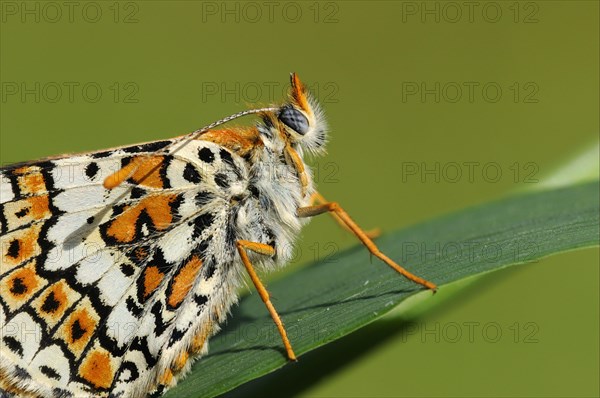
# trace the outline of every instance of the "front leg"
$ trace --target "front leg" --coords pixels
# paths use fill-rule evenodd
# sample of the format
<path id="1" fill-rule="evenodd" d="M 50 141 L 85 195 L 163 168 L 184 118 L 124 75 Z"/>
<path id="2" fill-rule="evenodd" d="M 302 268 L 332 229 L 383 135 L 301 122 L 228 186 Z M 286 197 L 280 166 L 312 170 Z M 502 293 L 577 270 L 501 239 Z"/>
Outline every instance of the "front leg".
<path id="1" fill-rule="evenodd" d="M 332 213 L 352 232 L 356 235 L 359 240 L 363 243 L 372 254 L 380 259 L 396 271 L 408 279 L 429 289 L 436 291 L 437 285 L 411 273 L 396 263 L 380 251 L 374 242 L 370 238 L 366 232 L 362 230 L 340 206 L 337 202 L 327 202 L 317 205 L 297 208 L 297 217 L 311 217 L 325 213 Z"/>

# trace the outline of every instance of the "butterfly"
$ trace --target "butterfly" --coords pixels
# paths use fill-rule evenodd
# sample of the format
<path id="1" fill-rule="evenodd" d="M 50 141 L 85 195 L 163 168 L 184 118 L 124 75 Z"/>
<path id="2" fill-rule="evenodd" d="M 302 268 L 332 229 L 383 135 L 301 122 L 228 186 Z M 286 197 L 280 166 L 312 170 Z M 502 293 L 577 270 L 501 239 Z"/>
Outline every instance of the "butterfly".
<path id="1" fill-rule="evenodd" d="M 70 155 L 3 167 L 0 174 L 0 225 L 2 254 L 0 266 L 0 390 L 7 396 L 76 397 L 80 396 L 117 397 L 159 396 L 190 370 L 191 364 L 208 351 L 208 339 L 217 332 L 237 298 L 236 291 L 248 274 L 278 329 L 289 360 L 297 360 L 283 324 L 258 274 L 283 266 L 293 257 L 292 248 L 298 233 L 311 217 L 329 212 L 379 259 L 413 282 L 435 291 L 436 285 L 412 274 L 379 251 L 370 233 L 363 231 L 336 202 L 329 202 L 315 190 L 311 171 L 303 159 L 308 155 L 324 155 L 328 132 L 323 112 L 296 75 L 292 73 L 289 98 L 279 106 L 243 111 L 182 137 L 78 155 Z M 259 120 L 254 126 L 215 127 L 247 114 L 258 114 Z"/>

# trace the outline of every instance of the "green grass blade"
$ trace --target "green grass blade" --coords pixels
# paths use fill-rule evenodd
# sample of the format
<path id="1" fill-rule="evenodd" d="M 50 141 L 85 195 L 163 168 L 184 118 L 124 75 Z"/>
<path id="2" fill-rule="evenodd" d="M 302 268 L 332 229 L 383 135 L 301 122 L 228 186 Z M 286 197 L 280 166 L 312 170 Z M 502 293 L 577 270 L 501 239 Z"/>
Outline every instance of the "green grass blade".
<path id="1" fill-rule="evenodd" d="M 547 175 L 543 175 L 536 184 L 528 184 L 512 193 L 540 190 L 556 189 L 598 180 L 600 176 L 600 159 L 598 155 L 600 148 L 600 142 L 596 142 L 579 150 L 575 156 L 570 156 L 563 160 L 560 166 Z M 466 289 L 478 283 L 482 279 L 488 276 L 484 274 L 478 274 L 471 277 L 462 279 L 445 288 L 443 294 L 434 301 L 423 299 L 416 297 L 412 300 L 405 300 L 387 315 L 386 319 L 401 317 L 405 319 L 413 319 L 436 308 L 445 302 L 453 300 Z"/>
<path id="2" fill-rule="evenodd" d="M 512 265 L 529 262 L 555 253 L 599 245 L 599 183 L 593 182 L 559 189 L 532 192 L 471 208 L 383 236 L 377 242 L 382 250 L 413 272 L 439 284 L 441 290 L 450 283 Z M 402 278 L 376 259 L 370 260 L 366 249 L 357 246 L 339 254 L 332 263 L 312 265 L 271 284 L 269 288 L 274 298 L 274 304 L 283 318 L 296 353 L 300 355 L 341 337 L 381 317 L 409 297 L 415 302 L 426 300 L 436 301 L 436 297 Z M 278 333 L 257 294 L 244 298 L 234 310 L 228 324 L 211 342 L 209 354 L 196 363 L 191 372 L 167 397 L 209 397 L 219 395 L 241 384 L 277 369 L 287 363 Z M 566 273 L 565 278 L 575 277 Z"/>
<path id="3" fill-rule="evenodd" d="M 582 149 L 578 155 L 561 164 L 560 167 L 548 176 L 541 179 L 539 184 L 531 184 L 528 188 L 535 189 L 544 189 L 555 188 L 598 180 L 600 172 L 600 159 L 599 155 L 600 149 L 600 141 L 593 144 Z"/>

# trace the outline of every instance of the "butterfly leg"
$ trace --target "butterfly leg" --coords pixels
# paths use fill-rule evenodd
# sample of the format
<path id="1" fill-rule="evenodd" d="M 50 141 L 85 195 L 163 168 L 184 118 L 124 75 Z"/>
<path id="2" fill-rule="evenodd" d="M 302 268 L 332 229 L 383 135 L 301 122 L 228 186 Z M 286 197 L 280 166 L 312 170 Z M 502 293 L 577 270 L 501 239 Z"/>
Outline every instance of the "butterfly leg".
<path id="1" fill-rule="evenodd" d="M 336 202 L 325 202 L 318 205 L 303 207 L 297 209 L 297 213 L 298 217 L 311 217 L 325 213 L 331 213 L 338 217 L 345 226 L 354 233 L 357 237 L 367 248 L 372 254 L 380 259 L 396 271 L 408 279 L 414 282 L 434 291 L 437 289 L 435 284 L 411 273 L 396 263 L 380 251 L 373 241 L 370 238 L 351 218 L 341 206 Z"/>
<path id="2" fill-rule="evenodd" d="M 247 254 L 246 250 L 250 250 L 257 253 L 269 256 L 273 256 L 275 253 L 275 249 L 271 246 L 261 243 L 242 240 L 238 240 L 236 244 L 241 259 L 250 277 L 262 300 L 266 306 L 273 320 L 277 327 L 280 334 L 289 359 L 295 361 L 296 357 L 289 340 L 284 326 L 276 310 L 270 300 L 270 295 L 256 273 L 252 264 Z"/>
<path id="3" fill-rule="evenodd" d="M 311 197 L 311 205 L 316 205 L 323 204 L 327 203 L 326 199 L 318 192 L 314 192 Z M 336 222 L 344 229 L 350 232 L 353 232 L 341 218 L 335 213 L 330 213 Z M 380 236 L 381 232 L 379 228 L 374 228 L 374 229 L 363 231 L 370 239 L 374 239 Z"/>

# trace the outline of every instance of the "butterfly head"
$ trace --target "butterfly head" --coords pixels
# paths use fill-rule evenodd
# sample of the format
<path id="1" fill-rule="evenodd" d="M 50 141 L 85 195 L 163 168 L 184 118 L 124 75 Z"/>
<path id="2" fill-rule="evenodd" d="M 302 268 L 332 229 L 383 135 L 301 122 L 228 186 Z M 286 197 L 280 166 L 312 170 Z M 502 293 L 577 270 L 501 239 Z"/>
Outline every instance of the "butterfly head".
<path id="1" fill-rule="evenodd" d="M 323 113 L 319 105 L 307 90 L 295 73 L 291 73 L 291 87 L 289 97 L 289 101 L 278 110 L 277 117 L 288 141 L 301 147 L 314 155 L 319 155 L 325 153 L 325 146 L 327 139 L 327 125 L 325 121 Z"/>

